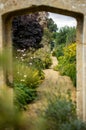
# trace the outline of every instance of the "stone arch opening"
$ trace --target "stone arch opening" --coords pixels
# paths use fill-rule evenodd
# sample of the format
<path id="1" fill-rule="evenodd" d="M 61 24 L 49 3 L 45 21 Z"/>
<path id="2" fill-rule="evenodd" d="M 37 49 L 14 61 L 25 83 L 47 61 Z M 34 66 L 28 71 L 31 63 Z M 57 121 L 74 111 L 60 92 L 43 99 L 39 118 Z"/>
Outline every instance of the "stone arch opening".
<path id="1" fill-rule="evenodd" d="M 8 12 L 2 15 L 2 22 L 3 38 L 2 36 L 3 50 L 5 47 L 8 48 L 10 50 L 9 53 L 8 58 L 9 56 L 8 60 L 10 67 L 9 71 L 7 68 L 5 71 L 5 77 L 8 77 L 7 78 L 7 80 L 12 81 L 12 47 L 11 30 L 11 25 L 12 19 L 14 16 L 23 15 L 36 12 L 37 11 L 43 11 L 55 13 L 61 14 L 73 17 L 77 20 L 77 112 L 82 119 L 86 120 L 86 109 L 85 111 L 86 107 L 85 103 L 86 95 L 85 97 L 84 87 L 86 86 L 83 86 L 84 81 L 82 80 L 83 78 L 83 59 L 84 61 L 83 57 L 84 53 L 83 52 L 83 28 L 84 18 L 83 14 L 76 12 L 70 11 L 66 9 L 65 10 L 63 9 L 47 6 L 36 6 L 34 5 L 28 8 L 17 10 L 11 11 L 13 12 Z M 6 82 L 6 78 L 5 78 L 5 79 Z"/>

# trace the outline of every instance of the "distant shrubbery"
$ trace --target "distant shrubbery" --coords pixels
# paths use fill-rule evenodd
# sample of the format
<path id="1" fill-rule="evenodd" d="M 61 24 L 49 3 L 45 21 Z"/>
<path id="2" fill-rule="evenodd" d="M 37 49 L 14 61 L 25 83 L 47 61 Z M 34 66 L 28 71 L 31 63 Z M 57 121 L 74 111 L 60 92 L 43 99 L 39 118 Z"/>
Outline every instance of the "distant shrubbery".
<path id="1" fill-rule="evenodd" d="M 40 49 L 39 50 L 35 52 L 35 57 L 37 57 L 41 62 L 41 68 L 43 69 L 47 69 L 51 66 L 52 62 L 50 55 L 50 52 L 42 48 Z"/>
<path id="2" fill-rule="evenodd" d="M 66 46 L 63 44 L 61 45 L 59 45 L 55 48 L 54 49 L 52 55 L 57 57 L 58 60 L 58 57 L 63 56 L 63 48 Z"/>
<path id="3" fill-rule="evenodd" d="M 55 33 L 55 37 L 56 45 L 60 45 L 65 44 L 66 45 L 76 42 L 76 28 L 74 27 L 70 27 L 66 26 L 61 28 L 60 29 L 59 31 Z"/>
<path id="4" fill-rule="evenodd" d="M 62 75 L 66 75 L 70 77 L 72 80 L 75 87 L 76 85 L 76 28 L 74 27 L 70 27 L 66 26 L 62 28 L 59 31 L 54 34 L 55 36 L 54 35 L 55 39 L 55 47 L 52 54 L 54 55 L 52 56 L 56 56 L 58 60 L 58 65 L 53 69 L 60 71 L 60 72 Z"/>
<path id="5" fill-rule="evenodd" d="M 50 55 L 51 57 L 49 49 L 49 47 L 47 51 L 45 48 L 40 48 L 42 49 L 39 49 L 33 52 L 33 48 L 31 51 L 19 50 L 14 50 L 14 57 L 20 61 L 26 64 L 28 65 L 26 66 L 31 66 L 39 70 L 42 69 L 40 70 L 47 69 L 51 66 L 52 62 L 51 58 Z"/>

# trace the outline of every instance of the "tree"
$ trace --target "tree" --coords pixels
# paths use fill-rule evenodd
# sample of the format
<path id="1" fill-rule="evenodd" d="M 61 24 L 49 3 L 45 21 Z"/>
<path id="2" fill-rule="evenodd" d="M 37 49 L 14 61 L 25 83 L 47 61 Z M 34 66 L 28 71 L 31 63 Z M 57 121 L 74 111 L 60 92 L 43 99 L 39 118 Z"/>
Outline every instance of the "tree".
<path id="1" fill-rule="evenodd" d="M 69 27 L 69 29 L 67 33 L 66 40 L 66 44 L 73 43 L 77 42 L 76 41 L 76 31 L 75 27 Z"/>
<path id="2" fill-rule="evenodd" d="M 62 27 L 59 31 L 59 32 L 56 33 L 56 44 L 60 45 L 63 44 L 67 44 L 74 43 L 76 40 L 76 28 L 75 27 L 71 27 L 65 26 L 66 27 Z"/>
<path id="3" fill-rule="evenodd" d="M 42 43 L 41 45 L 40 43 L 42 39 L 43 33 L 43 29 L 37 20 L 38 13 L 37 15 L 37 13 L 35 14 L 31 14 L 22 16 L 18 16 L 14 17 L 13 21 L 12 22 L 12 36 L 13 46 L 18 49 L 26 49 L 33 48 L 37 49 L 41 47 L 42 47 Z"/>
<path id="4" fill-rule="evenodd" d="M 56 35 L 55 35 L 57 30 L 58 30 L 57 26 L 54 22 L 52 18 L 47 18 L 47 28 L 48 32 L 47 30 L 48 33 L 47 33 L 49 36 L 49 42 L 51 50 L 52 51 L 54 47 L 55 42 L 54 41 L 55 37 L 56 39 Z"/>
<path id="5" fill-rule="evenodd" d="M 50 32 L 56 32 L 58 30 L 57 26 L 54 22 L 52 18 L 48 18 L 47 22 L 47 26 Z"/>

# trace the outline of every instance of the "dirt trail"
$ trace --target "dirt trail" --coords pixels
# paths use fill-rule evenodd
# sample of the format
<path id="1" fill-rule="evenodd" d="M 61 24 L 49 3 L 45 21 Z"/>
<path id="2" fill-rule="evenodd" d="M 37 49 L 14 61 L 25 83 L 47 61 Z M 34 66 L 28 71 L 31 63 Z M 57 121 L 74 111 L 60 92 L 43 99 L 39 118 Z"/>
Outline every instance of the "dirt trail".
<path id="1" fill-rule="evenodd" d="M 32 104 L 28 105 L 28 114 L 33 117 L 38 116 L 40 113 L 39 114 L 40 110 L 44 110 L 46 108 L 47 102 L 47 98 L 50 94 L 52 96 L 53 94 L 57 94 L 58 92 L 58 88 L 62 91 L 60 92 L 64 92 L 63 93 L 68 90 L 71 90 L 72 94 L 72 97 L 74 101 L 75 99 L 75 94 L 76 96 L 75 88 L 73 86 L 72 82 L 69 77 L 65 76 L 61 76 L 59 73 L 59 72 L 53 70 L 53 67 L 58 64 L 58 62 L 56 58 L 57 57 L 52 57 L 53 64 L 52 65 L 50 68 L 51 69 L 48 69 L 44 70 L 45 75 L 45 79 L 41 85 L 37 88 L 38 96 L 38 100 L 34 101 Z"/>

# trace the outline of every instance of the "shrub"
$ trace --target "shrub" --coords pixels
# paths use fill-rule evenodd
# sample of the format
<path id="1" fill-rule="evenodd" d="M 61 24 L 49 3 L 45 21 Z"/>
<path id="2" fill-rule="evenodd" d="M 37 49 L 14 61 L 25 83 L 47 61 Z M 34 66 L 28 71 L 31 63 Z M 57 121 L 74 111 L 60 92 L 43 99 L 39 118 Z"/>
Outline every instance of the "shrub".
<path id="1" fill-rule="evenodd" d="M 33 48 L 37 49 L 43 46 L 44 45 L 40 44 L 40 42 L 42 39 L 43 33 L 43 29 L 41 25 L 39 23 L 37 19 L 37 18 L 36 14 L 31 14 L 27 15 L 19 16 L 14 17 L 13 21 L 12 22 L 12 37 L 13 45 L 15 48 L 22 49 L 26 49 Z"/>
<path id="2" fill-rule="evenodd" d="M 21 109 L 25 109 L 27 104 L 33 101 L 37 96 L 36 90 L 34 89 L 28 88 L 28 87 L 21 84 L 14 84 L 14 93 L 15 91 L 14 101 L 15 105 Z"/>
<path id="3" fill-rule="evenodd" d="M 57 67 L 55 67 L 55 70 L 59 70 L 62 75 L 66 75 L 70 77 L 72 80 L 75 87 L 76 85 L 76 44 L 74 43 L 66 47 L 64 47 L 64 52 L 63 53 L 64 55 L 59 57 L 58 60 L 59 61 Z"/>
<path id="4" fill-rule="evenodd" d="M 34 100 L 36 97 L 37 96 L 35 88 L 41 83 L 41 79 L 39 73 L 39 71 L 35 68 L 28 66 L 25 64 L 17 61 L 17 62 L 14 63 L 14 67 L 13 80 L 13 85 L 15 93 L 14 100 L 14 101 L 17 106 L 18 107 L 22 109 L 23 107 L 23 109 L 26 108 L 26 105 Z"/>
<path id="5" fill-rule="evenodd" d="M 44 61 L 43 59 L 44 65 L 44 67 L 47 69 L 51 66 L 52 62 L 52 61 L 49 54 L 46 54 L 45 57 Z"/>
<path id="6" fill-rule="evenodd" d="M 64 96 L 59 95 L 58 97 L 50 98 L 48 108 L 47 106 L 47 110 L 45 110 L 45 113 L 44 117 L 46 121 L 45 126 L 45 130 L 86 130 L 86 124 L 81 121 L 77 118 L 76 112 L 75 108 L 76 110 L 76 106 L 75 103 L 74 103 L 68 98 L 67 98 Z"/>
<path id="7" fill-rule="evenodd" d="M 32 67 L 29 67 L 24 64 L 25 63 L 17 62 L 19 63 L 15 63 L 14 66 L 13 81 L 13 82 L 17 84 L 21 83 L 21 84 L 30 88 L 36 88 L 41 82 L 41 81 L 38 70 Z"/>
<path id="8" fill-rule="evenodd" d="M 52 55 L 57 57 L 57 58 L 61 56 L 63 56 L 63 49 L 65 45 L 63 44 L 59 45 L 53 50 L 53 51 Z"/>
<path id="9" fill-rule="evenodd" d="M 41 70 L 46 69 L 50 67 L 52 63 L 51 57 L 49 56 L 51 56 L 49 50 L 44 49 L 46 48 L 42 48 L 38 50 L 33 53 L 29 52 L 26 52 L 26 56 L 23 61 L 25 61 L 23 62 L 34 67 L 38 70 Z"/>
<path id="10" fill-rule="evenodd" d="M 43 63 L 41 59 L 42 58 L 34 57 L 36 58 L 33 57 L 30 61 L 34 67 L 38 69 L 39 70 L 45 68 L 43 67 Z"/>
<path id="11" fill-rule="evenodd" d="M 36 51 L 34 55 L 36 55 L 34 56 L 40 60 L 39 64 L 40 62 L 41 64 L 40 65 L 42 69 L 47 69 L 51 66 L 52 62 L 50 55 L 50 54 L 49 50 L 44 49 L 46 48 L 42 48 L 40 49 L 37 51 Z"/>

